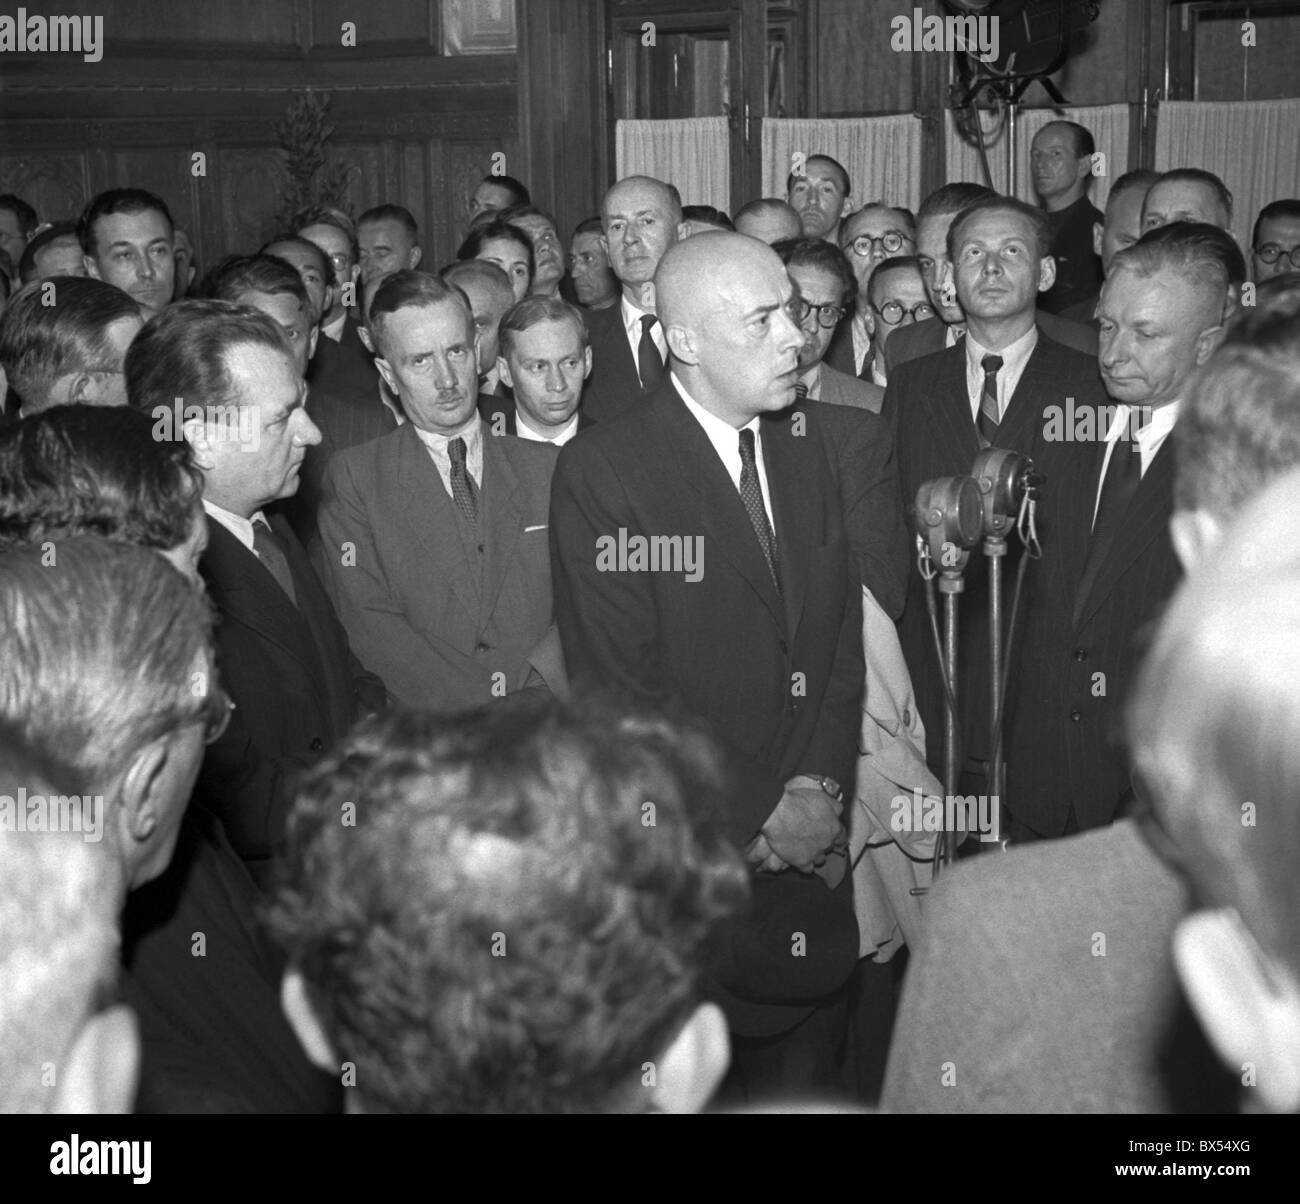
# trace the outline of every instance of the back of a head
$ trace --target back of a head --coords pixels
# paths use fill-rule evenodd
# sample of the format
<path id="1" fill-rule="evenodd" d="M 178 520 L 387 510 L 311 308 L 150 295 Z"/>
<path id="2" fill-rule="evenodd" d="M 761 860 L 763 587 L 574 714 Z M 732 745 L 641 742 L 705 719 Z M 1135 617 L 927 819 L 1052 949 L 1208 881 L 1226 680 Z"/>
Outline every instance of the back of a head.
<path id="1" fill-rule="evenodd" d="M 1300 277 L 1299 273 L 1287 288 L 1278 287 L 1258 296 L 1256 306 L 1241 308 L 1229 324 L 1222 344 L 1195 377 L 1174 429 L 1176 444 L 1175 511 L 1204 511 L 1225 525 L 1248 500 L 1275 479 L 1300 466 Z"/>
<path id="2" fill-rule="evenodd" d="M 0 825 L 0 996 L 0 1113 L 37 1113 L 86 1108 L 86 1099 L 75 1100 L 73 1048 L 87 1023 L 112 991 L 117 971 L 118 921 L 125 894 L 125 880 L 118 862 L 80 832 L 20 830 L 8 823 Z M 61 794 L 68 787 L 25 746 L 17 730 L 0 719 L 0 805 L 22 810 Z"/>
<path id="3" fill-rule="evenodd" d="M 288 876 L 272 911 L 272 927 L 299 973 L 327 1037 L 339 1055 L 357 1064 L 356 1110 L 376 1112 L 563 1112 L 647 1109 L 642 1064 L 654 1061 L 698 1003 L 704 943 L 713 924 L 742 905 L 747 889 L 743 867 L 712 824 L 723 785 L 713 747 L 695 730 L 593 701 L 572 705 L 553 700 L 543 706 L 508 702 L 449 719 L 408 712 L 356 733 L 305 783 L 290 820 Z M 339 814 L 353 799 L 362 818 L 355 827 L 340 826 Z"/>
<path id="4" fill-rule="evenodd" d="M 15 727 L 33 754 L 60 768 L 62 784 L 81 794 L 95 794 L 144 744 L 173 727 L 179 715 L 198 715 L 204 708 L 191 679 L 196 658 L 208 648 L 211 621 L 205 597 L 157 552 L 89 534 L 9 548 L 0 558 L 0 661 L 6 668 L 0 680 L 0 719 Z"/>
<path id="5" fill-rule="evenodd" d="M 1300 558 L 1293 549 L 1289 528 L 1300 501 L 1300 470 L 1273 480 L 1240 508 L 1215 554 L 1188 579 L 1167 609 L 1127 707 L 1127 728 L 1137 767 L 1201 907 L 1233 907 L 1260 947 L 1292 979 L 1292 992 L 1300 992 L 1300 876 L 1294 871 L 1300 855 L 1300 574 Z M 1299 1046 L 1289 1051 L 1300 1069 Z M 1237 1016 L 1244 1030 L 1252 1017 Z"/>
<path id="6" fill-rule="evenodd" d="M 124 318 L 139 319 L 140 309 L 130 296 L 112 285 L 89 277 L 54 277 L 24 286 L 10 301 L 0 320 L 0 362 L 11 386 L 18 393 L 25 413 L 35 412 L 52 404 L 51 390 L 58 379 L 71 373 L 104 371 L 114 356 L 107 340 L 108 327 Z"/>
<path id="7" fill-rule="evenodd" d="M 1116 201 L 1131 191 L 1141 190 L 1144 195 L 1160 177 L 1160 173 L 1149 169 L 1136 169 L 1120 175 L 1112 184 L 1107 196 L 1106 206 L 1109 211 Z"/>
<path id="8" fill-rule="evenodd" d="M 292 360 L 293 352 L 282 329 L 272 318 L 249 306 L 211 299 L 175 302 L 146 324 L 132 344 L 126 358 L 125 369 L 129 405 L 160 418 L 172 412 L 175 398 L 181 397 L 185 406 L 215 407 L 237 404 L 236 387 L 227 362 L 228 353 L 237 346 L 252 345 L 280 351 Z M 301 282 L 286 264 L 271 257 L 262 257 L 294 276 L 301 291 Z"/>
<path id="9" fill-rule="evenodd" d="M 485 260 L 469 259 L 454 262 L 444 267 L 438 274 L 442 280 L 458 287 L 465 283 L 477 284 L 499 296 L 503 300 L 508 298 L 513 305 L 513 290 L 508 275 L 496 264 Z"/>
<path id="10" fill-rule="evenodd" d="M 696 223 L 710 228 L 727 231 L 734 231 L 735 227 L 727 215 L 713 206 L 705 205 L 687 205 L 682 208 L 683 221 Z"/>
<path id="11" fill-rule="evenodd" d="M 6 193 L 0 195 L 0 210 L 10 212 L 15 217 L 19 232 L 26 238 L 30 238 L 39 223 L 38 214 L 32 206 L 16 194 Z"/>
<path id="12" fill-rule="evenodd" d="M 954 215 L 977 202 L 998 197 L 995 191 L 982 185 L 965 182 L 957 182 L 941 186 L 925 197 L 915 215 L 918 224 L 931 218 Z"/>
<path id="13" fill-rule="evenodd" d="M 59 541 L 83 533 L 167 552 L 189 539 L 203 483 L 185 439 L 157 439 L 155 421 L 132 408 L 67 405 L 25 417 L 0 434 L 0 553 L 16 545 Z"/>

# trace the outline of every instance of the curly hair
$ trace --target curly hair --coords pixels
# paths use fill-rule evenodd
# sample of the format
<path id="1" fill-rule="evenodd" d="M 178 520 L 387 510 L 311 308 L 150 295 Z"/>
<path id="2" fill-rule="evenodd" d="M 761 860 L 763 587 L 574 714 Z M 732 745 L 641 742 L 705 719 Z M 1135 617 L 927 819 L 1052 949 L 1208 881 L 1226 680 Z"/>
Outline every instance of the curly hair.
<path id="1" fill-rule="evenodd" d="M 535 704 L 513 699 L 450 719 L 406 711 L 357 732 L 306 779 L 290 819 L 287 878 L 270 908 L 270 925 L 306 982 L 309 997 L 340 1059 L 355 1063 L 362 1112 L 561 1112 L 645 1109 L 641 1065 L 656 1058 L 697 1003 L 703 946 L 712 926 L 747 900 L 747 874 L 714 823 L 722 788 L 717 753 L 700 732 L 651 715 L 625 712 L 599 702 Z"/>

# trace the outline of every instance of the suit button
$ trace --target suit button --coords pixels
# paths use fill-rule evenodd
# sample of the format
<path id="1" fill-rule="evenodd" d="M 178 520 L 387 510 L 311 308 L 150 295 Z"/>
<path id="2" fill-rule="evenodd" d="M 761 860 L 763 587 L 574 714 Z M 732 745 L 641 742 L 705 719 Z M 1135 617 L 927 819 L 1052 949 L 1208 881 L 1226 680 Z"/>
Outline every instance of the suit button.
<path id="1" fill-rule="evenodd" d="M 1076 662 L 1083 662 L 1087 660 L 1087 651 L 1083 649 L 1076 649 L 1073 655 Z"/>
<path id="2" fill-rule="evenodd" d="M 323 741 L 321 737 L 317 736 L 312 738 L 309 746 L 311 751 L 320 751 L 323 747 Z"/>
<path id="3" fill-rule="evenodd" d="M 1082 721 L 1082 713 L 1076 710 L 1070 713 L 1071 720 L 1077 723 Z"/>

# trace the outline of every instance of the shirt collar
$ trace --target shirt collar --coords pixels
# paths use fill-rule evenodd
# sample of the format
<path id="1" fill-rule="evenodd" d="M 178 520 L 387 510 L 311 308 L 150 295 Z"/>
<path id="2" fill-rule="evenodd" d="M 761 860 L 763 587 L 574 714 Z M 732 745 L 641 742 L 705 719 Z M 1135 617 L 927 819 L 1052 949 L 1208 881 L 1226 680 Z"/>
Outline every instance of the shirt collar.
<path id="1" fill-rule="evenodd" d="M 688 392 L 675 372 L 670 373 L 672 382 L 693 416 L 697 419 L 704 428 L 705 432 L 717 448 L 726 447 L 733 451 L 739 446 L 738 434 L 740 430 L 750 429 L 755 432 L 756 440 L 761 437 L 760 421 L 757 415 L 747 423 L 738 428 L 715 415 L 697 402 Z"/>
<path id="2" fill-rule="evenodd" d="M 575 411 L 568 423 L 555 434 L 545 434 L 528 424 L 525 419 L 522 411 L 516 405 L 516 429 L 519 437 L 541 442 L 548 442 L 558 444 L 562 441 L 566 441 L 577 429 L 579 418 L 579 414 Z"/>
<path id="3" fill-rule="evenodd" d="M 217 505 L 204 496 L 202 502 L 205 512 L 228 531 L 244 546 L 251 551 L 254 547 L 253 523 L 259 520 L 266 522 L 263 513 L 259 510 L 250 517 L 241 516 Z"/>
<path id="4" fill-rule="evenodd" d="M 967 363 L 973 369 L 983 373 L 981 362 L 984 356 L 991 354 L 999 355 L 1003 361 L 1000 371 L 1013 372 L 1025 363 L 1036 345 L 1038 334 L 1036 323 L 1023 335 L 998 353 L 980 345 L 968 328 L 965 337 L 965 344 Z"/>
<path id="5" fill-rule="evenodd" d="M 482 422 L 476 410 L 474 411 L 461 429 L 447 433 L 432 432 L 416 427 L 418 436 L 427 447 L 445 452 L 451 441 L 457 438 L 464 438 L 468 455 L 481 439 Z"/>
<path id="6" fill-rule="evenodd" d="M 641 308 L 628 300 L 625 294 L 621 298 L 621 313 L 624 326 L 629 335 L 639 338 L 642 329 L 640 325 L 643 316 L 655 316 L 647 310 Z"/>

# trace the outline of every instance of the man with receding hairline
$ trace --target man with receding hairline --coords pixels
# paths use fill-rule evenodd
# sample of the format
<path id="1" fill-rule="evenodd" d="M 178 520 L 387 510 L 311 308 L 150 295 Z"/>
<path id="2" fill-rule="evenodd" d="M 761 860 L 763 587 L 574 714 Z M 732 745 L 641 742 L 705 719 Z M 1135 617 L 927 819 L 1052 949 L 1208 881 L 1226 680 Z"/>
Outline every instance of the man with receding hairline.
<path id="1" fill-rule="evenodd" d="M 686 234 L 680 198 L 673 186 L 646 176 L 631 176 L 616 183 L 602 201 L 601 218 L 610 265 L 622 288 L 619 304 L 605 309 L 585 313 L 593 357 L 593 369 L 585 392 L 583 409 L 593 420 L 602 421 L 635 406 L 637 400 L 652 390 L 665 375 L 666 340 L 656 312 L 654 274 L 665 251 Z"/>
<path id="2" fill-rule="evenodd" d="M 735 785 L 722 827 L 753 869 L 755 906 L 748 916 L 721 931 L 709 965 L 712 992 L 727 1012 L 736 1046 L 732 1094 L 752 1100 L 770 1091 L 838 1086 L 847 1016 L 842 988 L 857 961 L 857 934 L 845 857 L 842 799 L 851 796 L 862 680 L 861 595 L 846 528 L 830 425 L 815 405 L 793 408 L 803 334 L 793 317 L 793 287 L 776 253 L 744 235 L 708 231 L 670 248 L 653 279 L 670 354 L 668 375 L 653 393 L 615 422 L 600 423 L 561 450 L 550 502 L 557 619 L 566 660 L 576 686 L 599 687 L 705 718 L 722 747 Z M 792 931 L 806 934 L 806 956 L 790 957 Z M 638 556 L 643 541 L 655 554 Z"/>

